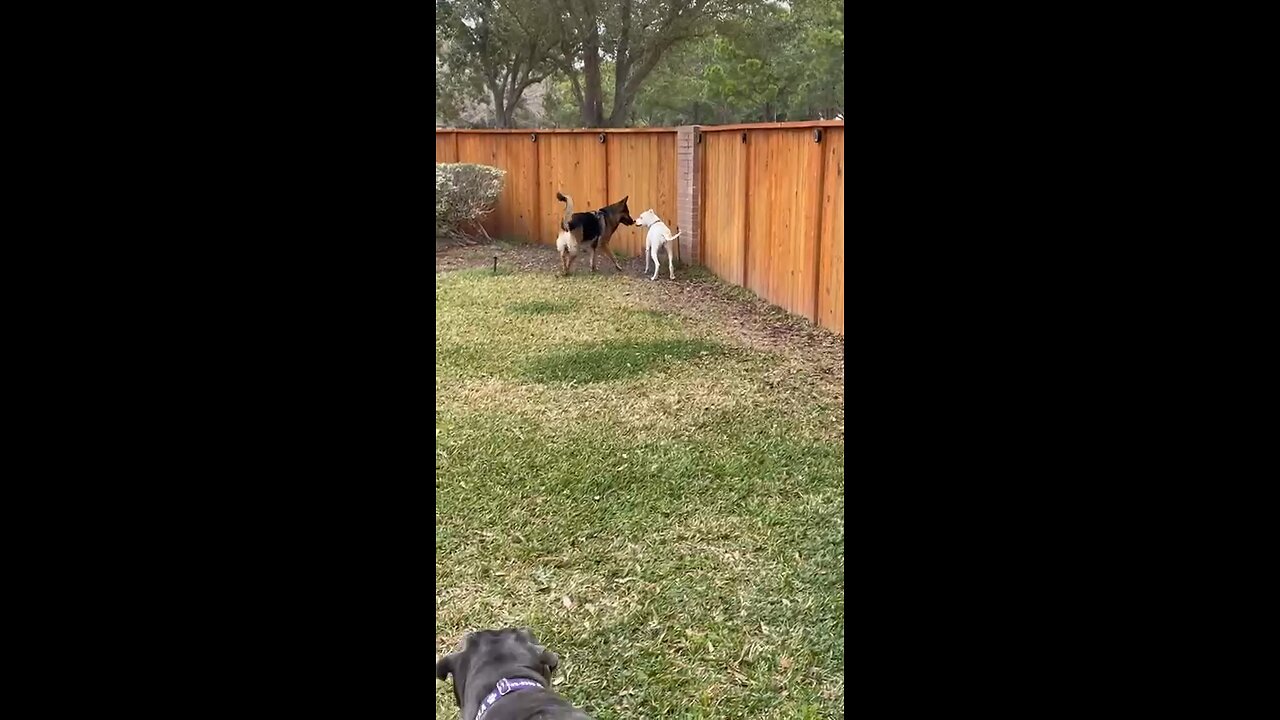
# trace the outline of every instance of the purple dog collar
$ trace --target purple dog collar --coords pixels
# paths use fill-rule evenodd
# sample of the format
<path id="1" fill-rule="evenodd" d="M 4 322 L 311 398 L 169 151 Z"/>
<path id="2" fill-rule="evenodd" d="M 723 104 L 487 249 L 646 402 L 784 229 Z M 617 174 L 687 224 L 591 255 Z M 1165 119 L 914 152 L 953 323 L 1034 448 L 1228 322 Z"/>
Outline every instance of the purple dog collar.
<path id="1" fill-rule="evenodd" d="M 496 688 L 483 699 L 474 720 L 481 720 L 496 702 L 506 695 L 522 689 L 535 688 L 543 689 L 543 685 L 535 681 L 519 678 L 512 679 L 502 678 L 497 683 Z"/>

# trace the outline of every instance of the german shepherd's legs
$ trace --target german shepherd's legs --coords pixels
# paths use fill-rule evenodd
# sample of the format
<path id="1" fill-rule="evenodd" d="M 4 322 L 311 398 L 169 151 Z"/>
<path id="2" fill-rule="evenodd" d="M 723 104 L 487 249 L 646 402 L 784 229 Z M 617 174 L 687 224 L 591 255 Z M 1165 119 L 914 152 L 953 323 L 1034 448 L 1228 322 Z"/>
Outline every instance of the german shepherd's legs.
<path id="1" fill-rule="evenodd" d="M 605 255 L 608 258 L 612 261 L 615 266 L 616 270 L 620 272 L 624 270 L 618 262 L 615 255 L 608 247 L 607 241 L 602 240 L 599 245 L 601 250 Z"/>
<path id="2" fill-rule="evenodd" d="M 592 246 L 591 253 L 591 271 L 596 273 L 597 265 L 597 254 L 602 255 L 612 261 L 617 271 L 622 272 L 624 269 L 619 263 L 615 256 L 605 243 L 601 243 L 598 249 Z"/>

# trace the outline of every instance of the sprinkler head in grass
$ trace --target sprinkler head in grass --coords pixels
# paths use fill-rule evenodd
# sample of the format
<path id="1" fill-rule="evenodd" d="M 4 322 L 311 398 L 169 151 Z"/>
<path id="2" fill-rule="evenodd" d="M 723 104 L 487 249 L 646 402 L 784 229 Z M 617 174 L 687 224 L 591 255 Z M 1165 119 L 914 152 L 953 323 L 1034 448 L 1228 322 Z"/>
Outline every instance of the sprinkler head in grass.
<path id="1" fill-rule="evenodd" d="M 493 265 L 493 272 L 496 276 L 497 272 L 497 266 L 498 256 L 495 254 L 493 257 L 494 264 Z"/>

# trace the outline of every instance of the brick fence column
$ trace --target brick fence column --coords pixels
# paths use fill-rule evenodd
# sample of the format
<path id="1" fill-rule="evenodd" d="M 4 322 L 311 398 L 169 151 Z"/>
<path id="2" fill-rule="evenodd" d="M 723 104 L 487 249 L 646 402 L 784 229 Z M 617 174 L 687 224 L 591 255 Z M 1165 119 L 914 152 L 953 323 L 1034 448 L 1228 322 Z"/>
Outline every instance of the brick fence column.
<path id="1" fill-rule="evenodd" d="M 677 127 L 676 149 L 677 163 L 676 178 L 677 226 L 680 232 L 678 254 L 681 261 L 686 264 L 697 265 L 703 264 L 700 254 L 701 184 L 701 164 L 702 146 L 698 143 L 699 125 Z"/>

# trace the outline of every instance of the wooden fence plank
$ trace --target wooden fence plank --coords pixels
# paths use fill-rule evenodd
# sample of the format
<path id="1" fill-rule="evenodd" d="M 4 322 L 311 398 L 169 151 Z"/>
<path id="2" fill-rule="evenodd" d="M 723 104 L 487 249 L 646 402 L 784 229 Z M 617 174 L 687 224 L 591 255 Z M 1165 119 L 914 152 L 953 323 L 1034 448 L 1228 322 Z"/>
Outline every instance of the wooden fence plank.
<path id="1" fill-rule="evenodd" d="M 824 148 L 825 155 L 822 205 L 823 212 L 818 286 L 817 323 L 834 332 L 844 335 L 844 128 L 830 128 L 825 131 Z"/>
<path id="2" fill-rule="evenodd" d="M 607 136 L 608 196 L 610 203 L 629 195 L 628 204 L 632 217 L 636 218 L 647 209 L 653 209 L 666 224 L 676 233 L 675 158 L 675 133 L 665 135 L 646 133 Z M 642 254 L 647 231 L 639 226 L 627 227 L 619 227 L 609 246 L 629 256 L 636 256 Z M 671 245 L 678 257 L 678 242 Z M 662 262 L 666 262 L 665 252 L 661 254 Z"/>
<path id="3" fill-rule="evenodd" d="M 451 163 L 457 161 L 456 146 L 456 137 L 457 133 L 441 133 L 437 132 L 435 144 L 435 163 Z"/>
<path id="4" fill-rule="evenodd" d="M 537 142 L 542 146 L 539 152 L 538 189 L 541 214 L 537 227 L 536 242 L 553 245 L 563 216 L 564 205 L 555 198 L 557 191 L 573 197 L 575 213 L 599 208 L 608 203 L 607 194 L 606 147 L 598 142 L 596 133 L 572 134 L 539 135 Z"/>
<path id="5" fill-rule="evenodd" d="M 702 204 L 704 225 L 702 233 L 703 244 L 702 255 L 704 264 L 715 274 L 732 283 L 741 285 L 743 281 L 744 259 L 743 249 L 746 227 L 744 209 L 741 199 L 746 189 L 746 146 L 742 144 L 738 133 L 704 134 L 702 139 L 705 168 L 702 179 L 704 191 Z"/>
<path id="6" fill-rule="evenodd" d="M 814 318 L 814 274 L 816 270 L 819 213 L 811 194 L 819 190 L 812 185 L 823 163 L 822 146 L 812 140 L 812 129 L 750 131 L 747 147 L 751 177 L 751 198 L 747 208 L 749 241 L 746 254 L 746 286 L 761 297 L 793 313 Z"/>

